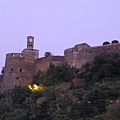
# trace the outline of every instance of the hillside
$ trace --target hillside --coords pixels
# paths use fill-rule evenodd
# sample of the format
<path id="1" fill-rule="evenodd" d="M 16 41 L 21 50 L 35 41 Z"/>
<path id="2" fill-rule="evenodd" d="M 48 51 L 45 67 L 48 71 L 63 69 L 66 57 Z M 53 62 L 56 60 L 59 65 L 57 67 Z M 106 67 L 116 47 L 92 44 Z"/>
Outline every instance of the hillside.
<path id="1" fill-rule="evenodd" d="M 29 87 L 27 86 L 23 88 L 19 86 L 11 90 L 7 91 L 0 95 L 0 120 L 114 120 L 120 120 L 120 53 L 115 53 L 111 54 L 106 54 L 100 55 L 95 57 L 93 64 L 86 64 L 80 69 L 72 68 L 67 65 L 59 66 L 55 67 L 52 63 L 46 73 L 39 71 L 34 77 L 32 85 L 34 85 Z"/>

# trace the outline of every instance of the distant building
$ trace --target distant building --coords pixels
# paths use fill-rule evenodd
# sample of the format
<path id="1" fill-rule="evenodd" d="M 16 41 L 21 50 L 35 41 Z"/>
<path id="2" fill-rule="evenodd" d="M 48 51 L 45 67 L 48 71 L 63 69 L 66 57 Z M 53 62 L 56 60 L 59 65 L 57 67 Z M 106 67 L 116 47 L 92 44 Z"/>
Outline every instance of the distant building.
<path id="1" fill-rule="evenodd" d="M 31 83 L 33 79 L 33 77 L 37 72 L 39 70 L 46 72 L 50 64 L 54 64 L 56 66 L 62 65 L 66 63 L 77 68 L 81 68 L 85 63 L 92 63 L 95 56 L 98 55 L 106 53 L 120 52 L 120 45 L 119 43 L 106 45 L 102 46 L 95 47 L 91 47 L 87 44 L 86 43 L 75 45 L 73 48 L 67 49 L 64 51 L 64 56 L 55 56 L 49 55 L 51 56 L 39 58 L 39 50 L 34 49 L 34 37 L 32 36 L 28 36 L 27 39 L 27 48 L 25 49 L 20 53 L 8 53 L 6 56 L 6 60 L 5 65 L 4 72 L 2 76 L 0 76 L 0 92 L 13 88 L 15 86 L 25 86 Z"/>

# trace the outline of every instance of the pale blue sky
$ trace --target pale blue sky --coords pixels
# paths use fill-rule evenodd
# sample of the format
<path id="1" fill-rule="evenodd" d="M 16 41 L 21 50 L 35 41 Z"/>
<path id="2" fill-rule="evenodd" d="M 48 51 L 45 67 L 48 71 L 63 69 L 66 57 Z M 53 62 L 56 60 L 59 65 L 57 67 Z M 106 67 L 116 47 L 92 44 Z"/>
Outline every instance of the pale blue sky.
<path id="1" fill-rule="evenodd" d="M 4 67 L 5 56 L 7 53 L 18 52 L 22 51 L 26 46 L 26 38 L 29 34 L 35 37 L 35 48 L 40 50 L 40 56 L 42 57 L 46 51 L 49 51 L 55 55 L 63 55 L 66 48 L 72 47 L 76 44 L 85 42 L 92 46 L 96 46 L 100 45 L 105 41 L 110 41 L 110 42 L 114 39 L 120 40 L 120 0 L 0 0 L 0 43 L 1 41 L 0 48 L 0 54 L 1 58 L 0 63 L 0 68 Z"/>

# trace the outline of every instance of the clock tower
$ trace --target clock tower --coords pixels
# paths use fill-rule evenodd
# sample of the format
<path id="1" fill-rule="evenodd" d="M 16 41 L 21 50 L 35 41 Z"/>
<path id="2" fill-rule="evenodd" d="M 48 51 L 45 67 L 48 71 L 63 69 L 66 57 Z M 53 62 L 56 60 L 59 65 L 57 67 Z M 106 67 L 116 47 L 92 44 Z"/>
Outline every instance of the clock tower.
<path id="1" fill-rule="evenodd" d="M 27 48 L 22 51 L 22 54 L 24 58 L 25 59 L 29 60 L 33 60 L 39 58 L 39 50 L 34 49 L 34 37 L 32 36 L 28 36 L 27 39 Z"/>
<path id="2" fill-rule="evenodd" d="M 27 39 L 27 49 L 33 49 L 34 45 L 34 37 L 32 36 L 28 36 Z"/>

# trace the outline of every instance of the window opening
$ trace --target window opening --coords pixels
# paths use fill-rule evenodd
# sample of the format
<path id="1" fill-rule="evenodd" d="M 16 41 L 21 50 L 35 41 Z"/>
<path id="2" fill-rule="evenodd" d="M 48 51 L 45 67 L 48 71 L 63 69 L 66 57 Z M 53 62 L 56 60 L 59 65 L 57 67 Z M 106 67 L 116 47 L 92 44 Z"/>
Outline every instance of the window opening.
<path id="1" fill-rule="evenodd" d="M 20 57 L 22 57 L 24 56 L 20 54 Z"/>
<path id="2" fill-rule="evenodd" d="M 12 57 L 14 57 L 14 54 L 12 54 Z"/>
<path id="3" fill-rule="evenodd" d="M 12 73 L 13 72 L 13 68 L 11 68 Z"/>
<path id="4" fill-rule="evenodd" d="M 20 69 L 20 72 L 22 72 L 22 69 Z"/>
<path id="5" fill-rule="evenodd" d="M 19 77 L 16 77 L 16 79 L 19 79 Z"/>

